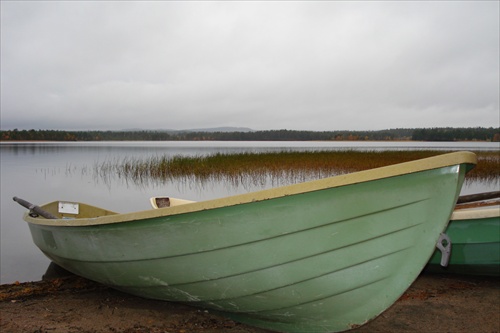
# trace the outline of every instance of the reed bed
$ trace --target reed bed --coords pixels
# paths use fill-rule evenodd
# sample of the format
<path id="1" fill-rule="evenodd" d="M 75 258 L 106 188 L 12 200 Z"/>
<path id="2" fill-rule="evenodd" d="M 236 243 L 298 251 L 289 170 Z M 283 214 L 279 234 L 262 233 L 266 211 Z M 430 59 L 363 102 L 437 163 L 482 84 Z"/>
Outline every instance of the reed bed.
<path id="1" fill-rule="evenodd" d="M 113 177 L 117 177 L 127 182 L 132 182 L 137 185 L 145 185 L 150 183 L 183 182 L 203 183 L 210 182 L 224 182 L 234 186 L 265 186 L 269 184 L 277 186 L 369 169 L 428 157 L 445 153 L 441 151 L 422 150 L 414 151 L 363 151 L 348 150 L 344 151 L 324 151 L 302 152 L 291 151 L 256 153 L 242 153 L 228 154 L 218 153 L 202 156 L 155 156 L 140 159 L 131 157 L 120 160 L 102 162 L 94 166 L 94 171 L 96 175 L 105 181 Z M 467 175 L 467 181 L 492 182 L 498 182 L 500 178 L 500 152 L 476 152 L 479 162 L 475 169 Z"/>

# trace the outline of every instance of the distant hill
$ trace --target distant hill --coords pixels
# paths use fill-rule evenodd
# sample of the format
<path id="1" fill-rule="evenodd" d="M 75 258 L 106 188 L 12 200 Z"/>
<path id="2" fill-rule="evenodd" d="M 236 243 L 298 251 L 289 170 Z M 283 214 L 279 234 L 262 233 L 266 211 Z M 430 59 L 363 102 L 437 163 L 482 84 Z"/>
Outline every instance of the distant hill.
<path id="1" fill-rule="evenodd" d="M 231 132 L 245 132 L 243 133 L 250 132 L 255 132 L 252 129 L 244 127 L 218 127 L 214 128 L 207 128 L 191 129 L 179 130 L 175 132 L 210 132 L 208 133 L 222 132 L 226 133 Z"/>
<path id="2" fill-rule="evenodd" d="M 138 128 L 134 128 L 118 130 L 121 132 L 145 132 L 143 131 L 150 132 L 167 132 L 172 133 L 201 132 L 214 133 L 219 132 L 224 133 L 239 132 L 243 132 L 245 133 L 250 132 L 254 132 L 254 130 L 246 127 L 217 127 L 213 128 L 209 128 L 187 129 L 178 130 L 174 129 L 163 129 L 147 130 Z"/>

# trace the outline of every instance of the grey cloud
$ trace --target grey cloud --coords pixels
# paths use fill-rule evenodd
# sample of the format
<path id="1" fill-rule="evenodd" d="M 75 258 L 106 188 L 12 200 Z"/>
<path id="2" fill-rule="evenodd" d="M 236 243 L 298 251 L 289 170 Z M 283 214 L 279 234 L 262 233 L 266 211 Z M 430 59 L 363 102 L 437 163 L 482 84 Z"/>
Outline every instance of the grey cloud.
<path id="1" fill-rule="evenodd" d="M 378 129 L 399 127 L 472 126 L 499 126 L 499 2 L 210 2 L 40 2 L 2 2 L 1 128 L 117 129 L 134 127 L 149 128 L 198 128 L 216 126 L 243 126 L 258 129 L 275 129 L 280 128 L 322 130 L 347 129 Z"/>

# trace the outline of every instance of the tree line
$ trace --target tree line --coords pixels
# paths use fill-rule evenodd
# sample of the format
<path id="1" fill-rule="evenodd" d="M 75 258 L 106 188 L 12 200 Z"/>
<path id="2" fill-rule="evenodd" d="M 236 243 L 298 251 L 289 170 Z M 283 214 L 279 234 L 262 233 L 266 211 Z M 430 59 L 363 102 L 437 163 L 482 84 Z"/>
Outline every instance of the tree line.
<path id="1" fill-rule="evenodd" d="M 373 131 L 303 131 L 282 129 L 276 130 L 241 132 L 177 131 L 156 131 L 144 130 L 122 131 L 75 131 L 53 130 L 17 130 L 0 130 L 0 141 L 7 141 L 388 141 L 403 140 L 426 141 L 500 141 L 500 127 L 494 128 L 475 127 L 471 128 L 447 128 L 393 129 Z"/>
<path id="2" fill-rule="evenodd" d="M 500 132 L 499 128 L 483 128 L 479 127 L 475 128 L 446 128 L 415 129 L 412 135 L 412 140 L 421 141 L 489 141 L 500 142 Z"/>

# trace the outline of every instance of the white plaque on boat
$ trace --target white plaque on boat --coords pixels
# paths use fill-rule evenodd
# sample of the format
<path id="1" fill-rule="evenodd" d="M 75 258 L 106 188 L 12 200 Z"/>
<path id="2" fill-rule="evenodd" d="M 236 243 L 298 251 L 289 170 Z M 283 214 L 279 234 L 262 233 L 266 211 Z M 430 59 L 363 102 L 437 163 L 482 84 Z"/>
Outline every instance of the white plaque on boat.
<path id="1" fill-rule="evenodd" d="M 78 214 L 79 212 L 79 205 L 78 203 L 66 202 L 59 202 L 58 208 L 58 212 L 61 213 L 74 214 Z"/>

